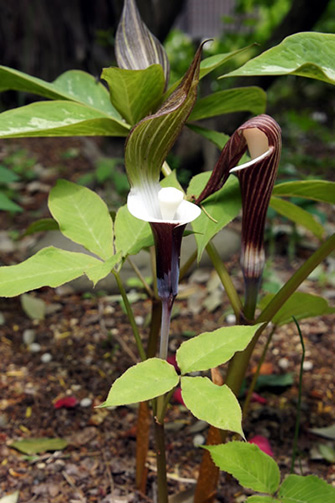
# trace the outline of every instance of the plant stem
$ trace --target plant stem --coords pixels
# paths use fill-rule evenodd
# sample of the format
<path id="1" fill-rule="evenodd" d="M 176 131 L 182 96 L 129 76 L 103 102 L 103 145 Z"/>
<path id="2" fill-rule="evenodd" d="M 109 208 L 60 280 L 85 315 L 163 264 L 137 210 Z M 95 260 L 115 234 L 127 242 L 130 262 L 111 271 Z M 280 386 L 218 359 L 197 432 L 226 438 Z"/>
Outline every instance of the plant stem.
<path id="1" fill-rule="evenodd" d="M 286 301 L 297 289 L 300 285 L 319 264 L 335 249 L 335 234 L 333 234 L 321 245 L 319 249 L 312 254 L 307 260 L 293 275 L 274 297 L 264 309 L 255 322 L 271 321 L 274 316 Z"/>
<path id="2" fill-rule="evenodd" d="M 129 321 L 131 325 L 134 336 L 141 360 L 143 361 L 146 359 L 146 355 L 143 346 L 135 320 L 133 312 L 130 304 L 124 287 L 119 274 L 114 270 L 113 273 L 115 277 L 118 287 L 124 303 Z"/>
<path id="3" fill-rule="evenodd" d="M 195 250 L 190 256 L 184 264 L 180 269 L 179 278 L 180 281 L 188 271 L 195 261 L 197 257 L 197 250 Z"/>
<path id="4" fill-rule="evenodd" d="M 273 298 L 258 317 L 255 323 L 265 322 L 257 331 L 253 339 L 244 351 L 235 354 L 229 364 L 226 379 L 226 383 L 236 395 L 239 393 L 249 362 L 252 353 L 260 335 L 282 306 L 286 301 L 317 266 L 320 263 L 335 249 L 335 234 L 334 234 L 324 242 L 317 251 L 312 254 L 309 258 L 293 275 L 290 279 Z"/>
<path id="5" fill-rule="evenodd" d="M 246 417 L 248 410 L 251 398 L 254 391 L 257 380 L 260 373 L 260 370 L 263 363 L 265 359 L 266 354 L 273 335 L 275 331 L 276 327 L 274 327 L 269 335 L 265 345 L 255 373 L 252 380 L 250 385 L 248 391 L 244 404 L 243 409 L 243 417 Z"/>
<path id="6" fill-rule="evenodd" d="M 160 423 L 156 418 L 154 421 L 155 441 L 157 461 L 157 474 L 158 496 L 158 503 L 168 503 L 167 477 L 166 468 L 165 438 L 164 429 L 164 422 Z"/>
<path id="7" fill-rule="evenodd" d="M 299 381 L 298 395 L 297 414 L 293 443 L 292 452 L 292 457 L 290 473 L 292 474 L 294 470 L 295 461 L 297 450 L 297 446 L 299 430 L 300 426 L 301 404 L 302 389 L 303 367 L 305 356 L 305 347 L 303 337 L 301 332 L 300 327 L 295 317 L 293 315 L 293 319 L 297 327 L 299 335 L 302 348 L 302 354 L 300 366 Z"/>
<path id="8" fill-rule="evenodd" d="M 168 355 L 168 346 L 169 340 L 170 324 L 171 316 L 173 301 L 169 298 L 163 299 L 162 300 L 162 313 L 161 328 L 160 345 L 159 358 L 166 360 Z"/>
<path id="9" fill-rule="evenodd" d="M 213 264 L 230 301 L 235 314 L 237 320 L 239 320 L 242 312 L 242 304 L 240 299 L 234 286 L 230 276 L 217 251 L 213 243 L 207 243 L 206 250 Z"/>
<path id="10" fill-rule="evenodd" d="M 150 286 L 146 281 L 138 267 L 136 265 L 128 255 L 127 259 L 132 268 L 137 276 L 140 280 L 150 299 L 154 297 L 154 293 Z"/>

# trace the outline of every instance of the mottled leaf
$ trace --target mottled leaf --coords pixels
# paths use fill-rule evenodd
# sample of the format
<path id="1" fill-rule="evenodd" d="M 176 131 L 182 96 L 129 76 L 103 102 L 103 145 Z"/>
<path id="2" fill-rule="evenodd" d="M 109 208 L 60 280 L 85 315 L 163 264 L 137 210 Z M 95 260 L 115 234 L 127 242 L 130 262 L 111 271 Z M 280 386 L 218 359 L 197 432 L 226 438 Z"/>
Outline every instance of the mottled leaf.
<path id="1" fill-rule="evenodd" d="M 334 58 L 335 48 L 335 35 L 328 33 L 302 32 L 290 36 L 286 38 L 278 45 L 266 51 L 236 70 L 223 76 L 224 77 L 238 76 L 267 75 L 286 75 L 291 74 L 321 80 L 328 83 L 335 84 L 335 62 Z"/>
<path id="2" fill-rule="evenodd" d="M 22 107 L 4 112 L 0 114 L 0 138 L 7 138 L 30 137 L 69 136 L 127 136 L 130 127 L 124 122 L 96 109 L 87 106 L 82 104 L 68 101 L 53 101 L 49 102 L 38 102 Z"/>

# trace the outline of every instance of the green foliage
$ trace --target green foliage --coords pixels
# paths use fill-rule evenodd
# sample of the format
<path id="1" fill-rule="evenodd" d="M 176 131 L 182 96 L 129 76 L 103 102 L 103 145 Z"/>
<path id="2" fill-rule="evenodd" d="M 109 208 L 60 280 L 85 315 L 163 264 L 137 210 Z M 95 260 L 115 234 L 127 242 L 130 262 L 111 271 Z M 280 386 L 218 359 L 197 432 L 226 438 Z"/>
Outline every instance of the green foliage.
<path id="1" fill-rule="evenodd" d="M 106 400 L 102 405 L 104 407 L 123 405 L 149 400 L 164 394 L 178 385 L 179 378 L 173 366 L 161 359 L 157 358 L 151 358 L 130 368 L 120 377 L 113 383 Z"/>
<path id="2" fill-rule="evenodd" d="M 280 474 L 278 466 L 272 458 L 260 450 L 257 445 L 240 442 L 230 442 L 225 444 L 214 446 L 206 446 L 209 451 L 215 464 L 222 470 L 226 471 L 238 479 L 239 483 L 243 486 L 256 491 L 273 494 L 278 488 L 280 480 Z"/>
<path id="3" fill-rule="evenodd" d="M 206 377 L 193 377 L 181 376 L 181 382 L 182 396 L 185 403 L 194 416 L 220 429 L 232 431 L 238 433 L 244 438 L 241 421 L 242 423 L 242 412 L 237 399 L 229 387 L 225 385 L 221 386 L 216 385 Z"/>
<path id="4" fill-rule="evenodd" d="M 269 456 L 261 451 L 257 445 L 239 442 L 234 441 L 226 444 L 210 446 L 205 447 L 210 453 L 215 464 L 222 470 L 226 471 L 234 476 L 242 486 L 266 494 L 260 495 L 254 495 L 245 500 L 249 503 L 320 503 L 333 503 L 335 496 L 335 488 L 327 484 L 324 480 L 312 475 L 307 476 L 289 475 L 280 485 L 280 473 L 279 468 L 275 461 Z"/>
<path id="5" fill-rule="evenodd" d="M 287 300 L 272 319 L 272 322 L 277 325 L 281 325 L 289 323 L 293 321 L 292 316 L 293 316 L 298 320 L 334 313 L 335 309 L 330 307 L 325 299 L 319 296 L 303 292 L 294 292 Z M 269 294 L 262 299 L 259 305 L 262 311 L 275 295 Z"/>
<path id="6" fill-rule="evenodd" d="M 179 368 L 183 374 L 195 371 L 201 371 L 210 369 L 222 364 L 229 360 L 234 355 L 236 351 L 243 351 L 252 339 L 258 329 L 262 325 L 254 325 L 252 326 L 243 326 L 223 327 L 211 332 L 206 332 L 183 343 L 178 350 L 176 355 Z"/>
<path id="7" fill-rule="evenodd" d="M 331 34 L 307 32 L 295 34 L 286 38 L 278 45 L 266 51 L 259 56 L 249 61 L 244 65 L 236 70 L 222 77 L 264 75 L 297 75 L 323 81 L 331 84 L 335 84 L 335 65 L 333 56 L 335 49 L 335 35 Z"/>
<path id="8" fill-rule="evenodd" d="M 49 198 L 49 208 L 52 215 L 59 225 L 60 229 L 64 235 L 75 242 L 80 244 L 106 261 L 113 253 L 113 223 L 106 205 L 98 195 L 88 189 L 64 180 L 59 180 L 54 188 L 51 190 Z"/>
<path id="9" fill-rule="evenodd" d="M 127 121 L 130 125 L 134 125 L 141 119 L 151 112 L 155 110 L 162 97 L 165 84 L 165 79 L 162 67 L 158 63 L 143 70 L 127 70 L 119 68 L 105 68 L 102 73 L 101 77 L 108 83 L 110 91 L 110 98 L 113 105 Z"/>
<path id="10" fill-rule="evenodd" d="M 191 224 L 194 232 L 198 250 L 198 261 L 199 261 L 206 246 L 212 238 L 232 220 L 238 215 L 241 207 L 241 202 L 239 185 L 237 179 L 231 176 L 222 188 L 204 201 L 203 206 L 205 209 L 197 219 Z M 202 173 L 192 178 L 187 191 L 188 196 L 194 195 L 198 196 L 209 179 L 210 173 Z"/>

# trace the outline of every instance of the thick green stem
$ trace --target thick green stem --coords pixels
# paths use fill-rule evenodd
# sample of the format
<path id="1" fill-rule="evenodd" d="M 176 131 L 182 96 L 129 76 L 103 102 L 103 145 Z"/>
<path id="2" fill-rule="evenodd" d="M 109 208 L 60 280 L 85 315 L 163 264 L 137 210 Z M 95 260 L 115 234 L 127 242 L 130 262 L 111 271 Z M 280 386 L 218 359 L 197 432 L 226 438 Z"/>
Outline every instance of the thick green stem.
<path id="1" fill-rule="evenodd" d="M 133 312 L 130 304 L 124 287 L 119 274 L 114 270 L 113 272 L 121 295 L 125 306 L 127 315 L 132 328 L 139 354 L 142 361 L 146 360 L 146 355 L 143 346 L 135 320 Z"/>
<path id="2" fill-rule="evenodd" d="M 209 243 L 206 247 L 206 250 L 214 266 L 229 299 L 235 314 L 237 320 L 239 320 L 242 312 L 242 304 L 240 299 L 234 286 L 230 276 L 221 259 L 213 243 Z"/>
<path id="3" fill-rule="evenodd" d="M 267 351 L 273 335 L 275 331 L 276 327 L 274 327 L 269 335 L 265 345 L 255 373 L 252 380 L 250 385 L 248 391 L 244 404 L 243 409 L 243 417 L 246 417 L 251 399 L 255 388 L 258 377 L 260 373 L 261 367 L 264 362 Z"/>
<path id="4" fill-rule="evenodd" d="M 179 280 L 181 280 L 188 271 L 195 261 L 197 257 L 197 250 L 195 250 L 190 256 L 184 264 L 180 269 Z"/>
<path id="5" fill-rule="evenodd" d="M 321 246 L 293 275 L 289 280 L 274 297 L 258 317 L 255 323 L 265 322 L 256 333 L 252 341 L 244 351 L 236 354 L 230 362 L 228 368 L 226 379 L 226 383 L 236 395 L 239 393 L 252 353 L 261 333 L 286 301 L 309 275 L 335 248 L 335 233 L 324 243 Z"/>
<path id="6" fill-rule="evenodd" d="M 281 289 L 273 298 L 257 318 L 256 322 L 271 321 L 274 316 L 286 301 L 297 289 L 300 285 L 319 264 L 335 249 L 335 234 L 333 234 L 321 245 L 319 249 L 310 256 L 305 263 L 301 266 Z"/>

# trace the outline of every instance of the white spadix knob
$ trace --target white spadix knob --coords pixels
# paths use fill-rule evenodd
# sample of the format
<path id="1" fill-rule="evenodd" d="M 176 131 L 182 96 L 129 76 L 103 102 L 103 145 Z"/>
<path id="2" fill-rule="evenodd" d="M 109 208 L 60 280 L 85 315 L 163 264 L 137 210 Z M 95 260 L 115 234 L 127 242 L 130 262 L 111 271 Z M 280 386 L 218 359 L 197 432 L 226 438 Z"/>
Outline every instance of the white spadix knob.
<path id="1" fill-rule="evenodd" d="M 163 188 L 158 192 L 158 199 L 161 212 L 163 220 L 173 220 L 178 209 L 178 208 L 183 200 L 184 196 L 183 192 L 175 188 L 171 187 Z"/>

